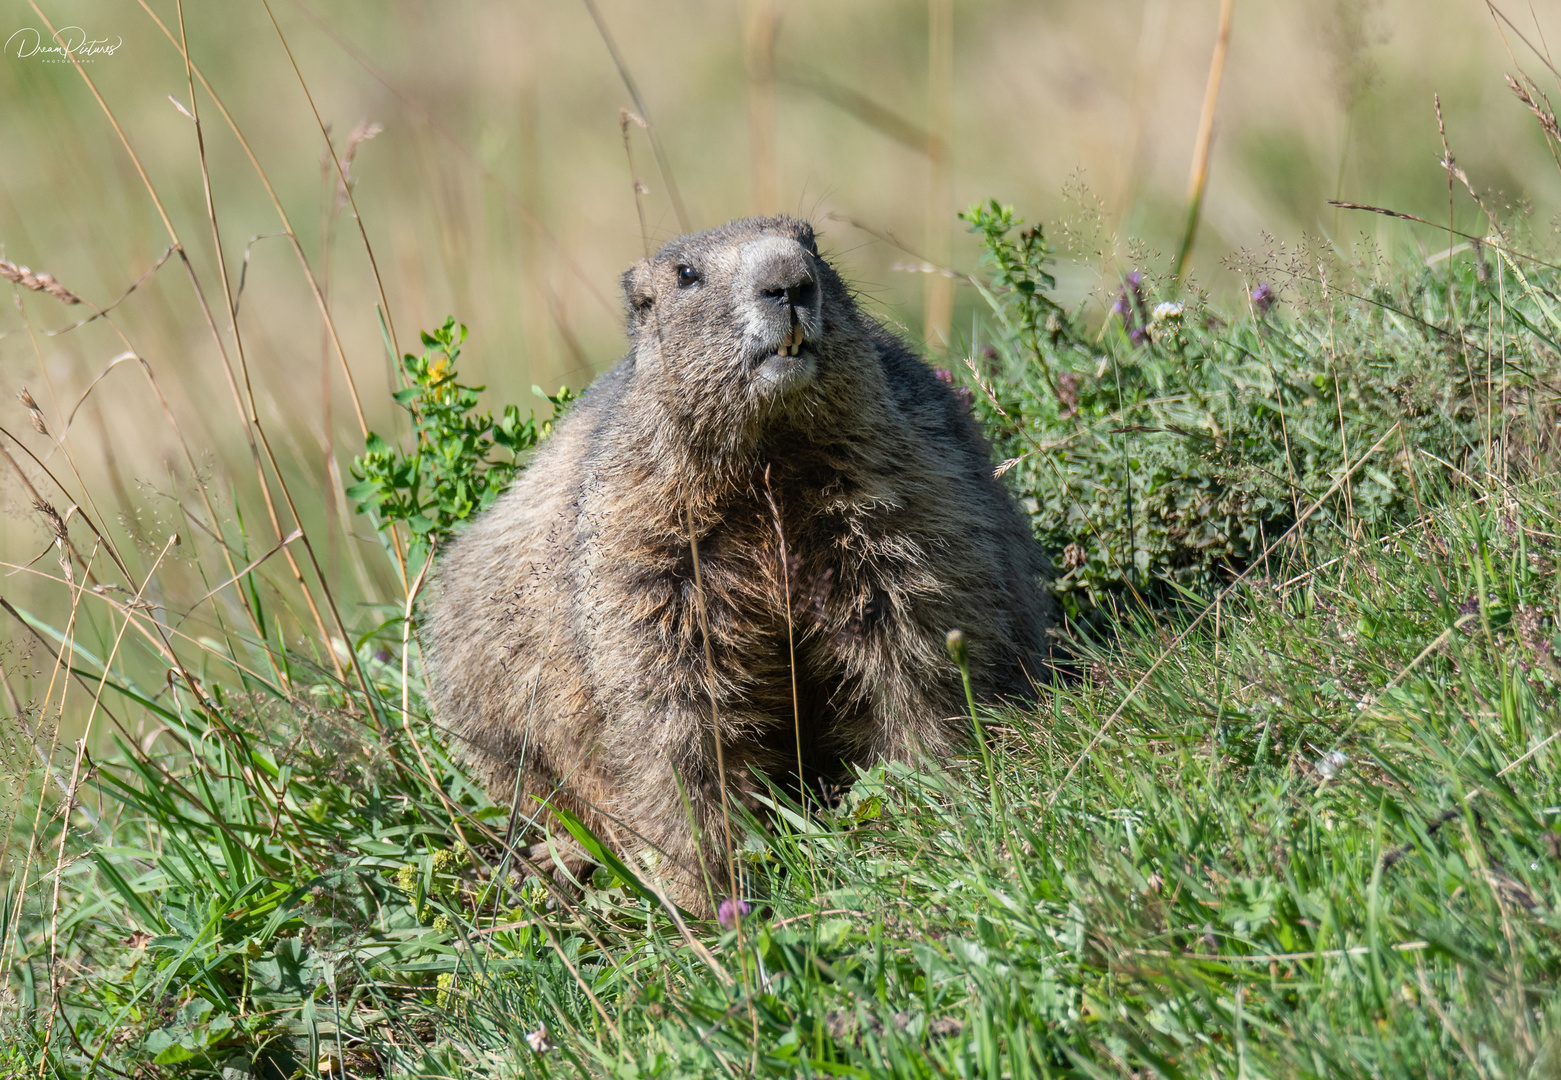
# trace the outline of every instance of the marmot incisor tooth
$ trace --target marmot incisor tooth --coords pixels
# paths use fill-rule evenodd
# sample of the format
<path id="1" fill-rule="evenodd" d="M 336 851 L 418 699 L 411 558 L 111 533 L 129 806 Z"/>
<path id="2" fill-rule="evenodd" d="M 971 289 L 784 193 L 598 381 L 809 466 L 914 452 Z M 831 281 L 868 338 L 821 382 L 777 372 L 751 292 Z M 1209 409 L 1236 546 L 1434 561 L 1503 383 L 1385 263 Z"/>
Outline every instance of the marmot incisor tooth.
<path id="1" fill-rule="evenodd" d="M 713 685 L 730 794 L 752 784 L 753 770 L 796 787 L 799 738 L 808 781 L 877 759 L 949 754 L 971 734 L 960 676 L 944 648 L 949 628 L 965 631 L 978 696 L 1025 695 L 1043 674 L 1050 621 L 1049 568 L 1017 506 L 994 475 L 988 448 L 962 400 L 910 348 L 857 308 L 847 287 L 819 253 L 809 223 L 777 217 L 745 220 L 674 240 L 623 276 L 631 349 L 567 414 L 512 489 L 453 542 L 436 567 L 424 625 L 435 710 L 496 799 L 508 799 L 521 776 L 523 821 L 546 799 L 567 807 L 623 852 L 646 854 L 675 901 L 708 913 L 705 881 L 725 882 L 711 693 Z M 696 596 L 690 529 L 696 542 L 714 672 L 710 679 Z M 788 633 L 788 597 L 795 656 L 795 707 Z"/>

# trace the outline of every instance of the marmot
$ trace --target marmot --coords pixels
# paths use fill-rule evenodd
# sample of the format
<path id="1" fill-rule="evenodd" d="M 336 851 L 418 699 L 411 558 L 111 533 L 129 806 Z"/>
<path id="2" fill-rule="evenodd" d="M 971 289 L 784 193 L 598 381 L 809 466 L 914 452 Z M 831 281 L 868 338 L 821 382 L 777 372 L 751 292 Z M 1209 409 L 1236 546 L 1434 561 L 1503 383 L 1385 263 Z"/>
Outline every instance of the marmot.
<path id="1" fill-rule="evenodd" d="M 709 913 L 707 882 L 726 892 L 713 713 L 717 714 L 729 792 L 735 799 L 757 771 L 791 789 L 875 760 L 948 755 L 971 735 L 960 675 L 944 647 L 949 628 L 965 631 L 977 697 L 1023 696 L 1044 676 L 1052 612 L 1048 566 L 1023 515 L 1000 481 L 967 403 L 903 342 L 858 308 L 848 287 L 819 253 L 810 224 L 784 216 L 743 220 L 671 241 L 623 275 L 631 350 L 569 410 L 513 488 L 453 541 L 434 571 L 424 627 L 434 709 L 495 799 L 511 799 L 517 774 L 522 778 L 521 820 L 534 817 L 547 799 L 564 806 L 660 880 L 677 903 Z"/>

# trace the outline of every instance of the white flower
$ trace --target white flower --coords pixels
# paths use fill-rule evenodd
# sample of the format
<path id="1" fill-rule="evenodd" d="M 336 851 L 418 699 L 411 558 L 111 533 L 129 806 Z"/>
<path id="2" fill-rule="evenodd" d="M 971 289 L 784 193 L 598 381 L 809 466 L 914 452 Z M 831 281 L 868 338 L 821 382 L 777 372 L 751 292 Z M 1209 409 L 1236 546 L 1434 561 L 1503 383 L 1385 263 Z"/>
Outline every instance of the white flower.
<path id="1" fill-rule="evenodd" d="M 525 1035 L 526 1042 L 534 1052 L 541 1053 L 554 1048 L 548 1041 L 548 1033 L 545 1023 L 536 1030 Z"/>
<path id="2" fill-rule="evenodd" d="M 1167 302 L 1158 303 L 1152 310 L 1151 315 L 1153 321 L 1158 322 L 1174 319 L 1179 319 L 1184 313 L 1184 305 L 1179 302 Z"/>

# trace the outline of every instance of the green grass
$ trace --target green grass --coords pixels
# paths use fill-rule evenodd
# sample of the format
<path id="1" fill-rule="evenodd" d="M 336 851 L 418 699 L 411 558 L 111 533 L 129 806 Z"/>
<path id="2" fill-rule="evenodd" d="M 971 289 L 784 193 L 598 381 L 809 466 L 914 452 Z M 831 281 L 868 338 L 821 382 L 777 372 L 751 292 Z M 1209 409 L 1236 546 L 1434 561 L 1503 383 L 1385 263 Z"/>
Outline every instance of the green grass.
<path id="1" fill-rule="evenodd" d="M 163 706 L 165 750 L 150 758 L 128 745 L 94 774 L 109 839 L 76 816 L 58 902 L 62 1008 L 48 1036 L 51 885 L 33 886 L 4 938 L 17 957 L 4 1053 L 17 1074 L 35 1073 L 48 1037 L 46 1075 L 180 1075 L 294 1075 L 344 1046 L 349 1068 L 397 1075 L 1298 1076 L 1544 1076 L 1559 1068 L 1561 799 L 1555 738 L 1560 486 L 1546 482 L 1436 493 L 1439 510 L 1389 536 L 1313 549 L 1334 561 L 1287 585 L 1240 586 L 1180 644 L 1149 614 L 1125 622 L 1038 711 L 984 716 L 995 774 L 972 761 L 864 772 L 835 809 L 751 834 L 740 855 L 755 907 L 739 929 L 680 927 L 631 880 L 607 870 L 552 904 L 539 882 L 495 887 L 506 808 L 489 806 L 429 739 L 261 684 Z M 387 698 L 399 673 L 363 654 Z M 549 1050 L 527 1046 L 545 1024 Z M 57 822 L 38 847 L 52 857 Z"/>

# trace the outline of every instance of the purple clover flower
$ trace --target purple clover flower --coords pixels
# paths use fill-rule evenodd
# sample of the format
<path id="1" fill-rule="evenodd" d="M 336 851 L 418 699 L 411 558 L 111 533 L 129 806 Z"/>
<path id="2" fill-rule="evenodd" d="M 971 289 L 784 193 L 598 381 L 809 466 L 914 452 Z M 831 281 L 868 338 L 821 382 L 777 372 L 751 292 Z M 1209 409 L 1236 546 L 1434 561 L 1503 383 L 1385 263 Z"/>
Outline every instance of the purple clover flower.
<path id="1" fill-rule="evenodd" d="M 1143 274 L 1136 269 L 1127 275 L 1111 311 L 1121 318 L 1124 329 L 1129 339 L 1135 346 L 1143 344 L 1149 340 L 1145 315 L 1146 302 L 1143 290 Z"/>
<path id="2" fill-rule="evenodd" d="M 968 411 L 973 407 L 974 394 L 968 387 L 959 386 L 955 384 L 952 370 L 944 368 L 937 368 L 934 372 L 936 378 L 941 382 L 953 388 L 956 396 Z"/>
<path id="3" fill-rule="evenodd" d="M 724 928 L 730 929 L 735 926 L 739 918 L 748 916 L 751 912 L 751 906 L 745 901 L 731 897 L 721 900 L 717 914 L 720 925 Z"/>
<path id="4" fill-rule="evenodd" d="M 1259 318 L 1265 317 L 1277 302 L 1278 298 L 1267 282 L 1262 282 L 1251 292 L 1250 297 L 1254 309 Z"/>

